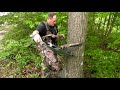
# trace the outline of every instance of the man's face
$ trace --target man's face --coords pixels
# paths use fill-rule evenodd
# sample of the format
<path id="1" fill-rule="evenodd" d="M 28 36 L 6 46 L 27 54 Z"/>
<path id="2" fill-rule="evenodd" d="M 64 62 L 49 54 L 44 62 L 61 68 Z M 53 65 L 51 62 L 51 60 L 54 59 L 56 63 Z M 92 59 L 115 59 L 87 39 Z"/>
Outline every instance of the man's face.
<path id="1" fill-rule="evenodd" d="M 56 23 L 57 18 L 55 14 L 53 17 L 54 18 L 49 18 L 48 21 L 49 19 L 49 24 L 50 26 L 54 26 Z"/>

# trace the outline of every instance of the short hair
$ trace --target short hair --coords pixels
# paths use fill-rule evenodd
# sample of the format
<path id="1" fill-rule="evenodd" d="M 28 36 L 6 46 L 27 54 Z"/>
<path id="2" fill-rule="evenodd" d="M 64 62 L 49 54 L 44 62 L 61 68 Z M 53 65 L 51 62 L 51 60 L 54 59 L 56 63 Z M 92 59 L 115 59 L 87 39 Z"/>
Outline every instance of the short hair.
<path id="1" fill-rule="evenodd" d="M 56 15 L 56 13 L 54 12 L 49 12 L 48 14 L 48 18 L 54 18 L 52 17 Z"/>

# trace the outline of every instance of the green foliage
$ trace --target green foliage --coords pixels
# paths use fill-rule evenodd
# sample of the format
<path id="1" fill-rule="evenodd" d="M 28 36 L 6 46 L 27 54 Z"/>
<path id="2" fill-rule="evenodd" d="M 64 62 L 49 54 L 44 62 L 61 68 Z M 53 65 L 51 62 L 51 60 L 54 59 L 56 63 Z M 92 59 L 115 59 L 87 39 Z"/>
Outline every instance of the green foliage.
<path id="1" fill-rule="evenodd" d="M 35 54 L 39 52 L 33 53 L 33 50 L 30 48 L 34 48 L 34 45 L 31 39 L 29 38 L 27 39 L 21 39 L 17 41 L 15 40 L 9 39 L 11 40 L 6 40 L 5 43 L 4 52 L 3 50 L 0 54 L 0 58 L 6 59 L 10 59 L 15 60 L 18 64 L 20 69 L 24 68 L 24 66 L 31 62 L 34 62 L 36 66 L 36 67 L 40 67 L 40 65 L 42 58 L 40 57 L 43 57 L 39 54 Z M 37 62 L 40 64 L 35 63 Z"/>
<path id="2" fill-rule="evenodd" d="M 93 35 L 94 36 L 90 35 L 92 36 L 88 35 L 86 41 L 86 49 L 96 49 L 98 46 L 100 42 L 99 43 L 99 38 L 98 37 Z"/>
<path id="3" fill-rule="evenodd" d="M 114 49 L 119 48 L 120 44 L 120 33 L 112 33 L 110 37 L 109 38 L 110 43 L 109 41 L 108 45 L 108 48 Z"/>
<path id="4" fill-rule="evenodd" d="M 59 34 L 64 34 L 65 35 L 65 39 L 60 39 L 58 40 L 59 46 L 65 44 L 67 40 L 67 36 L 66 38 L 67 34 L 67 29 L 68 25 L 67 24 L 68 20 L 67 22 L 68 18 L 68 12 L 58 12 L 57 15 L 58 16 L 57 20 L 58 30 L 59 30 Z"/>
<path id="5" fill-rule="evenodd" d="M 87 67 L 84 68 L 89 71 L 91 73 L 91 77 L 100 78 L 118 78 L 120 77 L 119 73 L 120 73 L 119 67 L 120 61 L 119 62 L 120 58 L 120 57 L 119 53 L 114 52 L 110 51 L 106 51 L 99 49 L 95 49 L 97 50 L 90 50 L 86 51 L 86 55 L 85 53 L 86 58 L 85 58 L 86 60 L 84 61 L 88 64 Z"/>
<path id="6" fill-rule="evenodd" d="M 99 78 L 119 78 L 120 76 L 120 66 L 119 68 L 120 60 L 120 54 L 119 50 L 120 42 L 120 29 L 119 25 L 120 25 L 119 19 L 120 21 L 119 15 L 120 17 L 120 13 L 116 12 L 91 12 L 90 14 L 89 12 L 88 27 L 87 37 L 86 40 L 85 57 L 84 64 L 85 62 L 84 69 L 84 70 L 90 74 L 90 77 Z M 111 19 L 110 17 L 110 21 L 108 24 L 109 15 L 112 15 Z M 113 20 L 115 19 L 114 23 L 112 23 L 112 19 Z"/>

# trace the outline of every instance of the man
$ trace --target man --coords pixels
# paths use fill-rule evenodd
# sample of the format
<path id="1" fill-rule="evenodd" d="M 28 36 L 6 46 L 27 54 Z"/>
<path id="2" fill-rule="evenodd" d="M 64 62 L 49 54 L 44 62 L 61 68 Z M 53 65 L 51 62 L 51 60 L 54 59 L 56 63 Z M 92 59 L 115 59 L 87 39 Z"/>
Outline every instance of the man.
<path id="1" fill-rule="evenodd" d="M 54 12 L 50 12 L 48 15 L 47 22 L 43 22 L 39 24 L 41 25 L 38 25 L 38 26 L 34 32 L 33 31 L 32 36 L 34 40 L 36 43 L 41 45 L 41 47 L 44 42 L 51 47 L 56 47 L 57 45 L 57 38 L 64 38 L 64 36 L 65 35 L 61 34 L 62 35 L 58 34 L 57 24 L 56 26 L 57 17 L 55 13 Z"/>
<path id="2" fill-rule="evenodd" d="M 44 54 L 44 57 L 45 55 L 42 65 L 41 63 L 43 70 L 43 74 L 46 69 L 47 69 L 46 66 L 50 66 L 49 68 L 52 70 L 59 71 L 61 69 L 59 65 L 59 63 L 55 56 L 54 52 L 45 46 L 47 45 L 51 47 L 56 47 L 57 45 L 57 39 L 60 38 L 64 38 L 64 34 L 60 34 L 62 35 L 58 34 L 57 24 L 56 26 L 57 17 L 55 13 L 51 12 L 48 14 L 47 22 L 43 22 L 38 25 L 35 31 L 34 30 L 31 36 L 38 46 L 40 46 L 41 49 L 43 54 Z M 46 61 L 47 63 L 45 66 Z"/>

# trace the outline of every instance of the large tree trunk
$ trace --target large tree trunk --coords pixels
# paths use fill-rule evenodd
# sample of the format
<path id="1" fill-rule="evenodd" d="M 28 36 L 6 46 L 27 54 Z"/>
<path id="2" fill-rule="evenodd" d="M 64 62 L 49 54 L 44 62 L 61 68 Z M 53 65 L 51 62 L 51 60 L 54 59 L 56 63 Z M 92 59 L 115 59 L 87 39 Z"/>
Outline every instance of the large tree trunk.
<path id="1" fill-rule="evenodd" d="M 63 69 L 59 74 L 60 77 L 65 78 L 82 78 L 84 77 L 83 72 L 83 63 L 84 55 L 84 51 L 85 43 L 84 45 L 85 39 L 87 28 L 87 13 L 85 12 L 71 12 L 69 13 L 68 24 L 68 35 L 67 42 L 68 44 L 73 43 L 83 43 L 83 45 L 79 47 L 73 47 L 73 50 L 70 52 L 74 55 L 72 56 L 66 56 L 65 60 L 63 62 Z"/>

